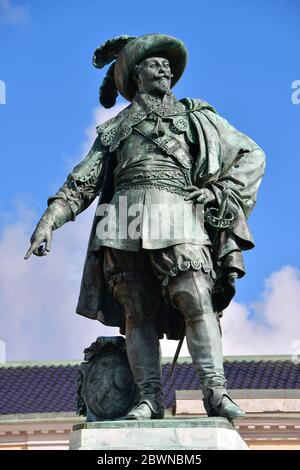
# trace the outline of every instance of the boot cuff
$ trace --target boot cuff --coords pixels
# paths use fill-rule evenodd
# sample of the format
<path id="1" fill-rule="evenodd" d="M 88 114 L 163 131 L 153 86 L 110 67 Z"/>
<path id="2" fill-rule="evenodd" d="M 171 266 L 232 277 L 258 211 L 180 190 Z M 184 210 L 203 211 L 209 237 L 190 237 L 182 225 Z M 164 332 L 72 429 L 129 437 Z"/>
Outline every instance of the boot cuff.
<path id="1" fill-rule="evenodd" d="M 217 386 L 213 387 L 209 387 L 204 389 L 203 392 L 204 398 L 207 399 L 210 405 L 213 409 L 217 409 L 217 408 L 220 404 L 223 396 L 226 396 L 232 401 L 227 390 L 224 386 Z"/>

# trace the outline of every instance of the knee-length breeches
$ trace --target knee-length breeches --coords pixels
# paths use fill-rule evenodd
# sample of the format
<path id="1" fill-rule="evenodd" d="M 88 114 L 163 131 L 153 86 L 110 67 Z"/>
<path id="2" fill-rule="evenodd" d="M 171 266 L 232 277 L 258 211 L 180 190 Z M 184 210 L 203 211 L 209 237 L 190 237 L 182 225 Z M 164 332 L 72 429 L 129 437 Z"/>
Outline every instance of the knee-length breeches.
<path id="1" fill-rule="evenodd" d="M 153 250 L 142 249 L 137 252 L 121 250 L 105 247 L 104 256 L 104 274 L 114 296 L 123 307 L 126 317 L 127 324 L 136 325 L 142 324 L 152 318 L 158 313 L 159 307 L 158 299 L 162 297 L 174 307 L 182 312 L 187 323 L 195 321 L 202 315 L 212 311 L 211 300 L 211 293 L 214 283 L 215 275 L 211 255 L 211 247 L 204 245 L 180 244 L 161 249 Z"/>

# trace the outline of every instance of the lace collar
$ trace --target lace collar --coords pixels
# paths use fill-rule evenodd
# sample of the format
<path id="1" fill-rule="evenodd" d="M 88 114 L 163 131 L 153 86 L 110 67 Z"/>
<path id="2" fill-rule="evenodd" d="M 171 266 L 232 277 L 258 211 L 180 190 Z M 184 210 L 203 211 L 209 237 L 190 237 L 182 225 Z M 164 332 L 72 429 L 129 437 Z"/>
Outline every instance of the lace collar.
<path id="1" fill-rule="evenodd" d="M 178 119 L 178 115 L 180 115 L 180 121 L 185 121 L 184 126 L 186 129 L 188 126 L 188 122 L 185 113 L 185 106 L 177 100 L 173 94 L 170 94 L 167 98 L 164 103 L 157 97 L 144 93 L 137 93 L 132 103 L 115 117 L 106 122 L 97 128 L 97 131 L 100 136 L 101 142 L 103 145 L 109 147 L 109 151 L 112 152 L 116 150 L 122 140 L 126 138 L 131 134 L 133 127 L 151 115 L 157 115 L 162 118 L 169 119 L 176 123 Z"/>
<path id="2" fill-rule="evenodd" d="M 177 115 L 180 113 L 184 112 L 185 108 L 182 103 L 176 100 L 175 96 L 171 92 L 169 95 L 165 95 L 163 101 L 159 98 L 153 95 L 150 95 L 146 93 L 137 93 L 133 101 L 138 104 L 144 111 L 148 115 L 154 113 L 161 117 L 165 117 Z"/>

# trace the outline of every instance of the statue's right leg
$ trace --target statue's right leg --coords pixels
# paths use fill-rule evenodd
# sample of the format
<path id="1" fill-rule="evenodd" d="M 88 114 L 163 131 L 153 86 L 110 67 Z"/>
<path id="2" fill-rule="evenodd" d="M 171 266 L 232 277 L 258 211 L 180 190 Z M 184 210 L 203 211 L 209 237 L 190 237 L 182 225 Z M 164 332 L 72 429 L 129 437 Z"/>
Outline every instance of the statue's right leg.
<path id="1" fill-rule="evenodd" d="M 143 259 L 143 252 L 131 252 L 109 248 L 105 248 L 105 274 L 114 296 L 122 306 L 125 314 L 126 336 L 126 347 L 128 359 L 133 376 L 139 390 L 140 399 L 137 405 L 127 414 L 127 419 L 163 418 L 164 412 L 162 398 L 162 382 L 160 358 L 160 347 L 158 334 L 154 318 L 158 307 L 157 302 L 157 295 L 155 291 L 156 279 L 149 279 L 151 273 L 144 268 L 148 258 Z"/>

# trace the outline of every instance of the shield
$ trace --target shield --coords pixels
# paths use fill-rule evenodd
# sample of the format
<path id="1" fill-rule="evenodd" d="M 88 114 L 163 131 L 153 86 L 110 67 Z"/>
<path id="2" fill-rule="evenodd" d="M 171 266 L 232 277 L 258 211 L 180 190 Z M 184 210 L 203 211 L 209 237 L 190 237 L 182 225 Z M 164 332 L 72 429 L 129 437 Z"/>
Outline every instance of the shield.
<path id="1" fill-rule="evenodd" d="M 126 416 L 129 410 L 136 404 L 138 397 L 137 387 L 134 382 L 130 367 L 127 359 L 125 338 L 120 337 L 99 337 L 89 348 L 85 349 L 85 362 L 81 363 L 79 371 L 78 393 L 78 413 L 87 417 L 87 421 L 97 421 L 121 419 Z"/>

